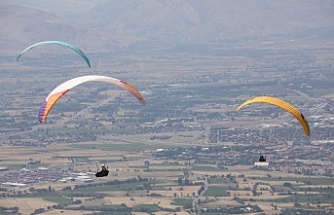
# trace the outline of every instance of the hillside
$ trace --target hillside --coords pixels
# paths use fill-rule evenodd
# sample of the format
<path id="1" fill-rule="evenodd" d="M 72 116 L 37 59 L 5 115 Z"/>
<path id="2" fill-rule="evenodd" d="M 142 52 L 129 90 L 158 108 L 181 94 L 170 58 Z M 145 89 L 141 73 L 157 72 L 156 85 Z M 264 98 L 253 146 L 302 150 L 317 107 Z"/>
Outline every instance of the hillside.
<path id="1" fill-rule="evenodd" d="M 241 1 L 243 0 L 227 1 L 208 0 L 204 2 L 200 0 L 155 0 L 139 1 L 133 0 L 123 1 L 113 0 L 96 3 L 72 1 L 63 4 L 62 11 L 60 1 L 35 1 L 30 5 L 25 1 L 16 0 L 0 7 L 0 44 L 3 50 L 20 50 L 26 45 L 43 40 L 61 40 L 77 44 L 89 52 L 102 52 L 110 50 L 155 50 L 170 49 L 181 44 L 211 44 L 224 41 L 230 44 L 234 40 L 242 40 L 246 38 L 254 40 L 270 40 L 273 36 L 287 38 L 317 36 L 331 39 L 334 34 L 334 3 L 329 0 L 324 1 L 320 4 L 316 1 L 311 0 L 305 1 L 292 1 L 286 0 L 270 2 L 263 0 Z"/>
<path id="2" fill-rule="evenodd" d="M 52 13 L 46 12 L 42 10 L 19 6 L 12 5 L 0 7 L 0 45 L 3 52 L 15 53 L 16 54 L 23 50 L 23 48 L 36 42 L 47 40 L 60 40 L 75 44 L 84 50 L 88 51 L 101 50 L 108 48 L 103 38 L 107 41 L 110 39 L 107 34 L 86 25 L 78 25 L 63 19 Z M 98 41 L 101 43 L 94 43 L 94 41 Z"/>
<path id="3" fill-rule="evenodd" d="M 87 13 L 82 14 L 81 23 L 91 23 L 105 29 L 109 29 L 115 32 L 125 33 L 152 39 L 165 39 L 171 42 L 176 42 L 205 43 L 229 37 L 258 36 L 278 34 L 291 34 L 312 29 L 318 29 L 331 27 L 333 30 L 334 10 L 334 4 L 330 1 L 323 1 L 321 5 L 315 1 L 292 1 L 288 0 L 276 1 L 257 0 L 245 1 L 241 0 L 229 1 L 214 1 L 188 0 L 182 1 L 174 0 L 122 1 L 112 0 L 107 3 L 98 5 Z"/>

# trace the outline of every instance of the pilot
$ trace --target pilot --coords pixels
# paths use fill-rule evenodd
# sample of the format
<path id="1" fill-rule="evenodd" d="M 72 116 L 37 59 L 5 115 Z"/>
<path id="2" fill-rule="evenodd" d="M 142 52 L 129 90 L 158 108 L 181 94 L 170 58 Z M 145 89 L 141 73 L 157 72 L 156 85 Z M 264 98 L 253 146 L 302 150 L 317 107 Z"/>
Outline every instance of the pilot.
<path id="1" fill-rule="evenodd" d="M 266 162 L 266 157 L 264 157 L 264 156 L 260 154 L 259 162 Z"/>
<path id="2" fill-rule="evenodd" d="M 109 171 L 107 166 L 106 168 L 104 164 L 102 164 L 101 167 L 101 171 L 99 171 L 94 175 L 97 177 L 103 177 L 108 176 Z"/>

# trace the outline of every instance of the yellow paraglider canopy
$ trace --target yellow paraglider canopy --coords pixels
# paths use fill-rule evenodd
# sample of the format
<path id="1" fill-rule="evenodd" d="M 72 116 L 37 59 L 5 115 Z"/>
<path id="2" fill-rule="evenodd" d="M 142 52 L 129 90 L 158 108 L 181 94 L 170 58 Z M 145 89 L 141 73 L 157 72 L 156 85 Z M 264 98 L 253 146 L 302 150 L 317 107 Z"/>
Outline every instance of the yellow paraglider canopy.
<path id="1" fill-rule="evenodd" d="M 244 107 L 245 106 L 254 103 L 266 103 L 278 106 L 279 107 L 293 115 L 299 122 L 302 126 L 304 130 L 306 135 L 308 136 L 310 135 L 310 131 L 308 123 L 305 117 L 304 116 L 297 108 L 285 101 L 274 97 L 264 96 L 260 96 L 248 100 L 246 101 L 238 107 L 236 111 L 238 111 Z"/>

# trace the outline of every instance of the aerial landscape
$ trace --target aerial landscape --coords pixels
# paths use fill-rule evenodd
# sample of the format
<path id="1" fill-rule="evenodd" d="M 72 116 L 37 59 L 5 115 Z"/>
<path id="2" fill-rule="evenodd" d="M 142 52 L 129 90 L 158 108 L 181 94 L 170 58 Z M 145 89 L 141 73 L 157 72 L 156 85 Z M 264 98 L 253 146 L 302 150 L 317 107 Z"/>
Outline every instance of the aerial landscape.
<path id="1" fill-rule="evenodd" d="M 123 0 L 80 0 L 19 0 L 1 1 L 0 8 L 0 117 L 0 214 L 75 214 L 155 215 L 282 214 L 334 214 L 334 39 L 334 3 L 330 0 L 285 0 L 277 1 L 255 0 L 207 0 L 147 0 L 143 1 Z M 110 173 L 103 177 L 96 177 L 104 165 Z M 245 101 L 257 101 L 253 104 L 242 105 Z M 271 100 L 263 102 L 253 98 Z M 270 102 L 279 102 L 283 107 Z"/>

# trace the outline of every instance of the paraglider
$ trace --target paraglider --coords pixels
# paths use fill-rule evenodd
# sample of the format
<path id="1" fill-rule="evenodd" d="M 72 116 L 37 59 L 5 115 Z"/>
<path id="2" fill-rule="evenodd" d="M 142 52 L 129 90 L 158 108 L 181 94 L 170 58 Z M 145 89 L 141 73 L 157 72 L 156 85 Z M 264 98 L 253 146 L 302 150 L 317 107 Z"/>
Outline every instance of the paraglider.
<path id="1" fill-rule="evenodd" d="M 94 175 L 97 177 L 104 177 L 108 176 L 109 172 L 108 167 L 104 167 L 106 166 L 103 164 L 101 166 L 101 170 L 100 172 L 98 168 L 98 172 Z"/>
<path id="2" fill-rule="evenodd" d="M 93 75 L 89 75 L 87 76 L 83 76 L 72 79 L 67 81 L 63 83 L 57 87 L 48 95 L 46 99 L 41 106 L 39 112 L 38 117 L 40 122 L 43 123 L 46 119 L 53 106 L 55 105 L 60 98 L 73 88 L 79 85 L 87 82 L 96 81 L 106 82 L 111 83 L 120 87 L 126 90 L 132 94 L 134 96 L 144 105 L 146 105 L 146 101 L 145 100 L 138 90 L 128 83 L 124 81 L 109 77 L 103 76 Z"/>
<path id="3" fill-rule="evenodd" d="M 310 134 L 309 124 L 303 114 L 295 107 L 287 102 L 280 99 L 274 97 L 264 96 L 260 96 L 248 100 L 246 101 L 238 107 L 236 111 L 238 111 L 244 107 L 245 106 L 254 103 L 266 103 L 274 105 L 281 108 L 286 111 L 288 112 L 296 118 L 302 126 L 306 135 L 309 136 Z"/>
<path id="4" fill-rule="evenodd" d="M 63 46 L 64 46 L 71 49 L 81 56 L 85 61 L 89 67 L 90 69 L 91 67 L 91 66 L 90 62 L 88 58 L 80 49 L 73 45 L 65 42 L 59 41 L 45 41 L 37 43 L 36 43 L 28 47 L 21 52 L 18 56 L 16 60 L 17 61 L 19 60 L 21 56 L 29 50 L 33 48 L 47 44 L 57 44 Z"/>
<path id="5" fill-rule="evenodd" d="M 260 151 L 260 155 L 259 162 L 266 162 L 266 157 L 264 157 L 261 153 Z"/>

